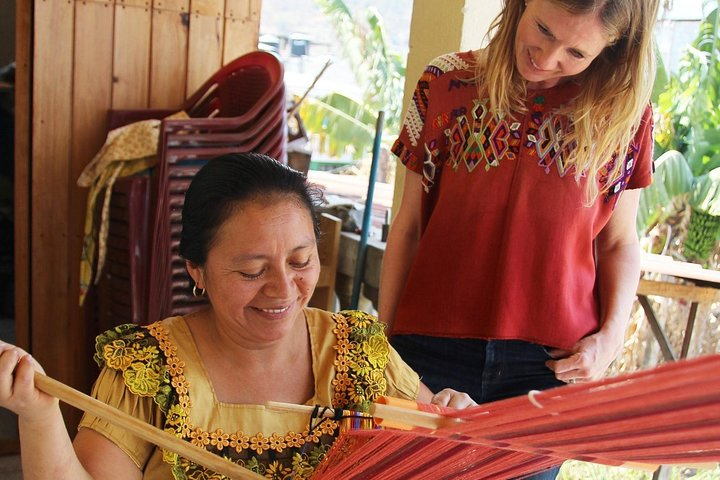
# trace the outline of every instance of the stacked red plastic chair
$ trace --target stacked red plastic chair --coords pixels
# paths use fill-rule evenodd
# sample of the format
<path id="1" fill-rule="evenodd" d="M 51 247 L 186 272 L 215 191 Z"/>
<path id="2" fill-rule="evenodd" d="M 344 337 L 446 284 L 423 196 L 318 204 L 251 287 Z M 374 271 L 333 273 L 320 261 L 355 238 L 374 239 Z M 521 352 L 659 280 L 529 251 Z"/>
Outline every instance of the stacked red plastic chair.
<path id="1" fill-rule="evenodd" d="M 251 151 L 265 154 L 285 162 L 286 129 L 285 96 L 282 65 L 274 55 L 266 52 L 254 52 L 240 58 L 223 68 L 189 99 L 187 111 L 195 118 L 184 120 L 167 120 L 161 125 L 159 163 L 157 170 L 157 189 L 153 228 L 148 290 L 149 296 L 147 320 L 151 322 L 172 315 L 187 313 L 206 301 L 203 297 L 193 297 L 184 264 L 179 254 L 180 219 L 185 193 L 193 176 L 210 158 L 226 153 Z"/>
<path id="2" fill-rule="evenodd" d="M 117 181 L 114 186 L 110 204 L 106 263 L 98 289 L 98 324 L 94 334 L 121 323 L 143 323 L 146 315 L 146 290 L 149 216 L 148 207 L 150 203 L 148 176 L 133 176 Z"/>
<path id="3" fill-rule="evenodd" d="M 120 215 L 121 223 L 111 221 L 110 232 L 126 229 L 125 224 L 147 236 L 141 240 L 134 237 L 134 244 L 148 253 L 141 258 L 129 251 L 107 260 L 122 263 L 121 271 L 142 271 L 142 278 L 115 275 L 113 285 L 100 301 L 105 317 L 119 311 L 126 312 L 113 318 L 101 318 L 101 328 L 131 319 L 134 323 L 145 324 L 173 315 L 187 313 L 205 302 L 204 298 L 194 298 L 184 264 L 179 255 L 180 217 L 185 192 L 192 178 L 202 165 L 214 156 L 235 152 L 253 152 L 264 153 L 286 164 L 286 103 L 282 63 L 273 53 L 256 51 L 242 56 L 224 66 L 203 84 L 180 108 L 172 110 L 116 110 L 109 113 L 109 128 L 114 128 L 131 122 L 153 118 L 163 118 L 182 109 L 191 118 L 179 120 L 166 119 L 161 122 L 157 164 L 151 177 L 135 177 L 119 180 L 116 184 L 122 192 L 124 182 L 149 183 L 147 204 L 133 204 L 130 211 Z M 131 288 L 144 293 L 127 299 L 127 295 L 113 295 L 110 290 L 119 289 L 126 292 Z M 107 271 L 118 270 L 117 265 L 107 264 Z M 125 298 L 123 305 L 114 305 L 120 297 Z M 131 282 L 136 285 L 118 285 L 124 281 Z M 145 262 L 142 270 L 136 262 Z M 142 230 L 141 225 L 146 225 L 147 233 Z"/>

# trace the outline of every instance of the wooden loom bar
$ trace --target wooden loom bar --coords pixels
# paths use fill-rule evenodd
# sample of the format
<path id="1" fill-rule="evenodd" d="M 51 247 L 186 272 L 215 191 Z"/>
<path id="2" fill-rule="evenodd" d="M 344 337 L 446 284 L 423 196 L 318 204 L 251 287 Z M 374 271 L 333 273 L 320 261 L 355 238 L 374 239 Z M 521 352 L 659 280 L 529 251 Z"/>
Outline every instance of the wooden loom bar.
<path id="1" fill-rule="evenodd" d="M 124 429 L 137 436 L 162 448 L 175 452 L 192 461 L 233 479 L 262 479 L 265 478 L 245 468 L 235 464 L 206 450 L 199 448 L 169 433 L 154 427 L 121 411 L 103 403 L 58 381 L 39 373 L 35 373 L 35 386 L 48 394 L 53 396 L 72 406 L 98 417 Z"/>
<path id="2" fill-rule="evenodd" d="M 391 421 L 394 429 L 402 426 L 422 428 L 436 430 L 440 428 L 451 427 L 463 422 L 462 420 L 435 413 L 418 410 L 412 410 L 396 406 L 375 403 L 370 406 L 370 415 L 375 418 Z M 279 402 L 267 401 L 266 407 L 274 410 L 295 412 L 311 414 L 315 410 L 314 406 L 301 405 Z M 333 409 L 329 408 L 320 412 L 321 416 L 330 418 L 334 417 L 335 414 Z"/>

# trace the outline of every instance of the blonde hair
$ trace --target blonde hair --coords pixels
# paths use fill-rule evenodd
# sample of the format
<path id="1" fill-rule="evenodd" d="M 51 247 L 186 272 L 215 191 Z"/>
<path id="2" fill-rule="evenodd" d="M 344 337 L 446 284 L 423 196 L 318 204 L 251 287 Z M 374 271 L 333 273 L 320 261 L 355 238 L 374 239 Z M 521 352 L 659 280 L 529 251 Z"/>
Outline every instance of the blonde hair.
<path id="1" fill-rule="evenodd" d="M 609 37 L 615 40 L 594 59 L 589 67 L 574 79 L 582 85 L 581 93 L 559 112 L 568 116 L 574 126 L 564 138 L 564 145 L 577 144 L 566 161 L 568 166 L 575 166 L 575 178 L 579 183 L 583 174 L 587 176 L 586 201 L 591 205 L 599 195 L 606 192 L 619 176 L 624 164 L 622 160 L 642 120 L 643 113 L 649 102 L 655 74 L 655 57 L 653 31 L 659 0 L 549 0 L 573 15 L 597 14 Z M 515 38 L 518 24 L 525 8 L 525 0 L 506 0 L 503 9 L 491 26 L 488 46 L 477 53 L 476 77 L 479 89 L 487 89 L 491 109 L 499 114 L 510 112 L 526 113 L 526 83 L 515 67 Z M 615 163 L 604 184 L 598 186 L 602 171 L 614 153 L 623 153 Z"/>

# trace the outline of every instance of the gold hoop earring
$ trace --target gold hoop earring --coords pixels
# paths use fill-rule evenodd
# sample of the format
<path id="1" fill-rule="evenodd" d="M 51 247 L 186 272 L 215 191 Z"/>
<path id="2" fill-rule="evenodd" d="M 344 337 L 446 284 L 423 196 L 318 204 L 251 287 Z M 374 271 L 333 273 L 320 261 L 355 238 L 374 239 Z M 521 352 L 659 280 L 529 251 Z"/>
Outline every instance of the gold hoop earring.
<path id="1" fill-rule="evenodd" d="M 207 289 L 203 288 L 198 289 L 197 285 L 194 285 L 192 291 L 194 297 L 200 297 L 205 296 L 206 292 L 206 290 Z"/>

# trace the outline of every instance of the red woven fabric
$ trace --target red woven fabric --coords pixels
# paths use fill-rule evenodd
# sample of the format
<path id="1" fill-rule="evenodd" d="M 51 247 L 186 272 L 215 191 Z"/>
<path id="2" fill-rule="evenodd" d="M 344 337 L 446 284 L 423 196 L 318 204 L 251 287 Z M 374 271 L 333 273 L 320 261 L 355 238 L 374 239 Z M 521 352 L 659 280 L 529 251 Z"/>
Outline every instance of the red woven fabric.
<path id="1" fill-rule="evenodd" d="M 563 460 L 574 459 L 616 466 L 711 463 L 720 461 L 720 354 L 666 364 L 654 369 L 590 383 L 571 385 L 487 404 L 447 414 L 465 421 L 459 425 L 434 431 L 420 430 L 408 432 L 395 430 L 351 431 L 344 434 L 334 444 L 325 461 L 317 470 L 312 479 L 452 479 L 506 478 L 519 477 L 560 464 Z"/>

